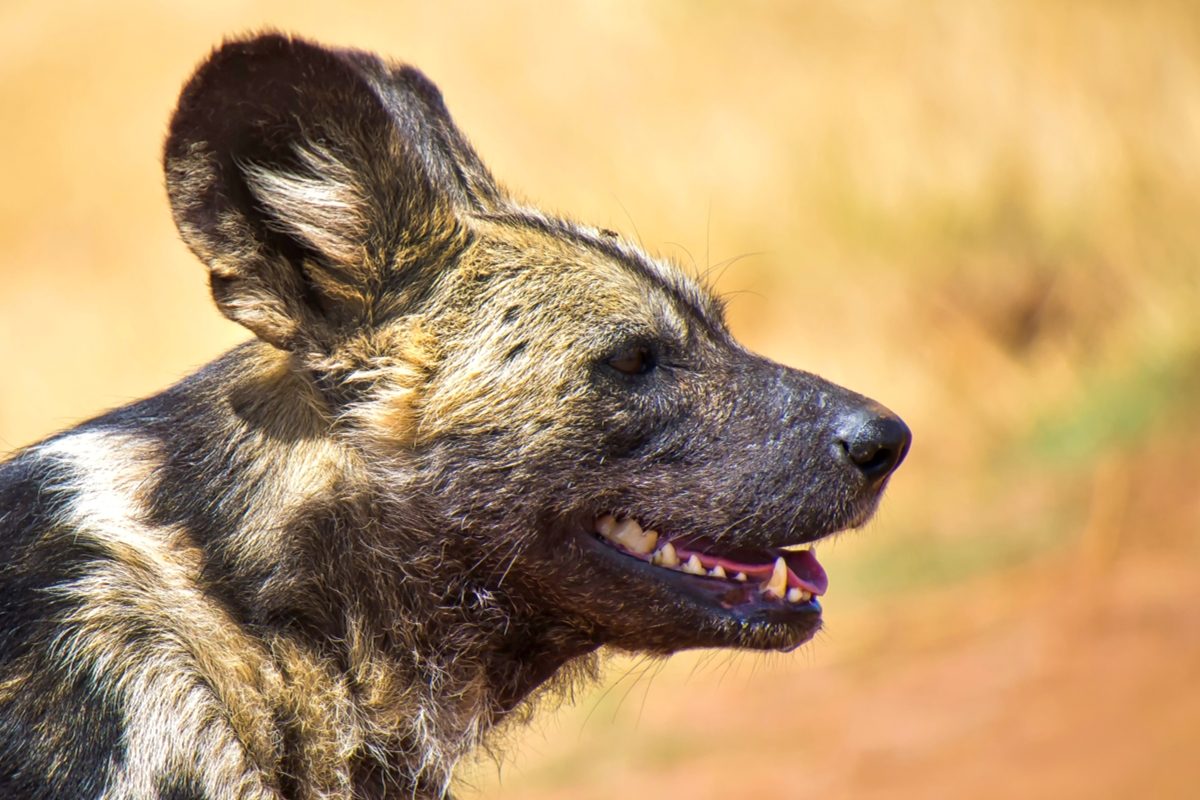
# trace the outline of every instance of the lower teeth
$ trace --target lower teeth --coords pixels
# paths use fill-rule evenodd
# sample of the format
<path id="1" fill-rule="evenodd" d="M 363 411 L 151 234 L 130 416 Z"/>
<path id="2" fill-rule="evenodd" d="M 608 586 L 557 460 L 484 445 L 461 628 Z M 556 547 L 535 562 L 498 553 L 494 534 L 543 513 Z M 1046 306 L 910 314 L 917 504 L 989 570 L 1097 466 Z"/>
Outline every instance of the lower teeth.
<path id="1" fill-rule="evenodd" d="M 787 600 L 793 603 L 806 602 L 811 599 L 811 594 L 796 587 L 788 589 L 787 596 Z"/>

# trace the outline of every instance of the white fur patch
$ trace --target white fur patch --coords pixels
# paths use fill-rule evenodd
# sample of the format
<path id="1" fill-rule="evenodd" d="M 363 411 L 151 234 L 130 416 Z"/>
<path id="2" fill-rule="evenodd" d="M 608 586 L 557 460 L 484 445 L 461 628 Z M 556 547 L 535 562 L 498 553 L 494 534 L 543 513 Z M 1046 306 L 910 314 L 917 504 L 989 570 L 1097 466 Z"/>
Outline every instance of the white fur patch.
<path id="1" fill-rule="evenodd" d="M 98 561 L 85 575 L 53 589 L 75 605 L 54 645 L 57 656 L 70 669 L 87 676 L 98 692 L 110 695 L 125 712 L 125 761 L 111 766 L 108 784 L 99 800 L 128 800 L 158 796 L 160 781 L 167 776 L 192 776 L 207 796 L 270 800 L 278 795 L 260 782 L 248 749 L 228 722 L 230 711 L 220 694 L 223 680 L 220 670 L 202 669 L 203 652 L 219 648 L 222 669 L 266 666 L 233 622 L 205 598 L 194 583 L 201 561 L 178 530 L 148 525 L 144 499 L 155 483 L 154 469 L 161 462 L 153 443 L 130 434 L 95 430 L 72 433 L 39 447 L 38 455 L 73 468 L 68 482 L 49 489 L 75 495 L 59 520 L 73 540 L 86 538 L 108 551 L 113 559 Z"/>
<path id="2" fill-rule="evenodd" d="M 366 223 L 363 215 L 366 204 L 354 171 L 326 149 L 311 144 L 308 148 L 297 148 L 296 153 L 304 167 L 308 170 L 307 174 L 274 171 L 257 165 L 249 165 L 244 170 L 248 185 L 257 199 L 268 207 L 281 230 L 293 234 L 336 261 L 349 264 L 361 259 Z"/>

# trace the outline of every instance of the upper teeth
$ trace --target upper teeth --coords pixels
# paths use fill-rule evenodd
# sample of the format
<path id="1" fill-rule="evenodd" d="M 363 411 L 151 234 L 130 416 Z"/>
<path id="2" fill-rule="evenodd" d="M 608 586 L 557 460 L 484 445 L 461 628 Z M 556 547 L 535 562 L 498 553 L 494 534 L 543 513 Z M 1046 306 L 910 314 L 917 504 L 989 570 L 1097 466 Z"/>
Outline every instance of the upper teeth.
<path id="1" fill-rule="evenodd" d="M 618 522 L 613 515 L 606 515 L 597 520 L 597 531 L 607 538 L 620 544 L 632 552 L 642 555 L 646 555 L 654 551 L 658 538 L 657 532 L 650 530 L 643 530 L 637 521 L 631 518 Z"/>
<path id="2" fill-rule="evenodd" d="M 650 557 L 651 563 L 695 575 L 729 580 L 725 568 L 719 563 L 707 569 L 698 554 L 692 553 L 682 562 L 676 549 L 670 541 L 664 541 L 659 548 L 659 534 L 653 530 L 644 530 L 637 521 L 631 518 L 619 520 L 613 515 L 608 514 L 596 519 L 596 532 L 634 554 Z M 783 557 L 779 555 L 774 562 L 771 576 L 758 587 L 765 596 L 794 603 L 807 602 L 813 597 L 809 592 L 798 587 L 788 587 L 789 569 Z M 732 576 L 733 581 L 748 582 L 747 574 L 739 571 Z"/>

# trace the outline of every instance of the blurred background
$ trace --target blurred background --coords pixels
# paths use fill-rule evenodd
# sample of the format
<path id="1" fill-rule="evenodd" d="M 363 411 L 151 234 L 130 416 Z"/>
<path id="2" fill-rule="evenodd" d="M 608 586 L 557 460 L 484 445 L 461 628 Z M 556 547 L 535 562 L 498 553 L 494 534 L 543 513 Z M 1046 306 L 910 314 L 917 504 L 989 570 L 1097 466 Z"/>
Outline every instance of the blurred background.
<path id="1" fill-rule="evenodd" d="M 603 682 L 506 736 L 497 752 L 463 768 L 462 798 L 758 797 L 799 798 L 1192 798 L 1200 785 L 1200 36 L 1200 5 L 1190 2 L 975 1 L 454 3 L 138 2 L 109 3 L 8 0 L 0 8 L 0 451 L 14 449 L 98 412 L 160 389 L 247 336 L 213 309 L 202 269 L 175 236 L 162 186 L 158 151 L 178 90 L 194 66 L 223 36 L 270 26 L 416 63 L 442 87 L 453 114 L 500 179 L 534 204 L 619 230 L 714 281 L 730 299 L 731 326 L 749 347 L 877 398 L 906 417 L 916 444 L 873 523 L 820 548 L 831 577 L 824 634 L 792 656 L 695 652 L 663 661 L 612 657 Z"/>

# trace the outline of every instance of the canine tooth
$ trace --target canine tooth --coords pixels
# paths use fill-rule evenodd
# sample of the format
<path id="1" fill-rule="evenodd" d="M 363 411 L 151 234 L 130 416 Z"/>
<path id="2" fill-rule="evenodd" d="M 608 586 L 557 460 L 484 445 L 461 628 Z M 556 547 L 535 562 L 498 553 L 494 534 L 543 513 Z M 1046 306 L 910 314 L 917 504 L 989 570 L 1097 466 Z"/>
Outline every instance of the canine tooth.
<path id="1" fill-rule="evenodd" d="M 618 522 L 614 515 L 610 514 L 606 514 L 597 519 L 596 524 L 596 529 L 599 534 L 610 539 L 612 532 L 618 527 Z"/>
<path id="2" fill-rule="evenodd" d="M 662 566 L 671 567 L 675 567 L 679 565 L 679 560 L 674 547 L 670 542 L 666 542 L 659 551 L 654 554 L 654 563 Z"/>
<path id="3" fill-rule="evenodd" d="M 719 564 L 715 566 L 708 572 L 709 576 L 723 579 L 727 577 L 724 568 Z"/>
<path id="4" fill-rule="evenodd" d="M 748 579 L 744 572 L 739 572 L 734 575 L 734 580 L 740 582 L 744 582 Z"/>
<path id="5" fill-rule="evenodd" d="M 694 553 L 683 566 L 682 570 L 694 575 L 706 575 L 706 572 L 697 556 Z"/>
<path id="6" fill-rule="evenodd" d="M 762 590 L 766 593 L 774 595 L 775 597 L 782 598 L 786 595 L 787 587 L 787 567 L 782 555 L 776 560 L 771 578 L 766 583 L 762 585 Z"/>

